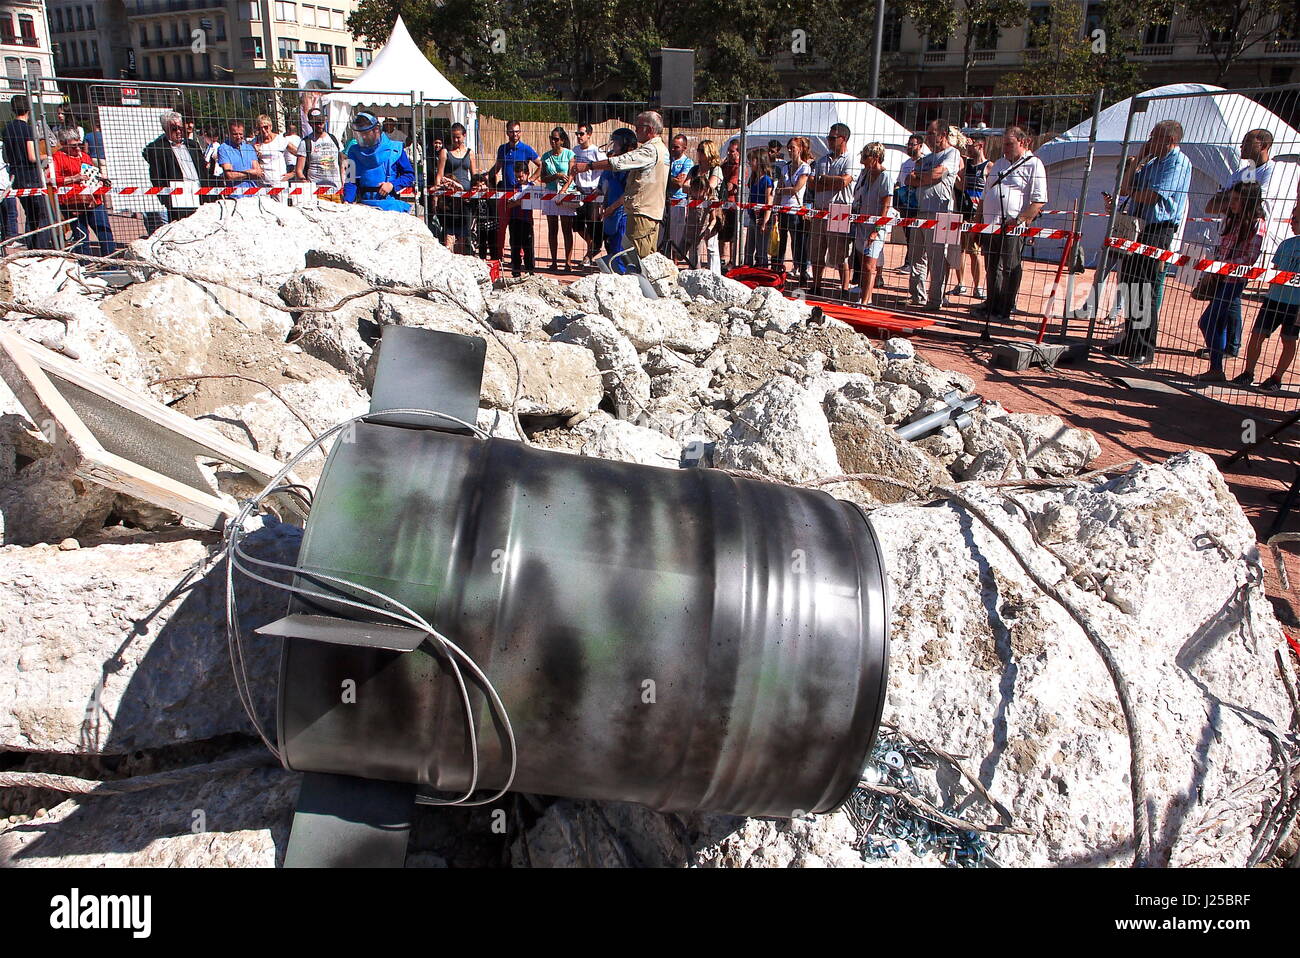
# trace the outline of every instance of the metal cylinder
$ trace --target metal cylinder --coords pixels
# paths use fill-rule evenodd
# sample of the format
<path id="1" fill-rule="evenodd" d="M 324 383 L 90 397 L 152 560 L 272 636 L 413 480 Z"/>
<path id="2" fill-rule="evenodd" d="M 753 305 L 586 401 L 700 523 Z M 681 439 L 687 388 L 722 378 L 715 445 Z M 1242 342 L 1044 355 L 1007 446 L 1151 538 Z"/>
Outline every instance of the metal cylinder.
<path id="1" fill-rule="evenodd" d="M 435 430 L 360 423 L 352 440 L 334 445 L 319 483 L 300 552 L 301 584 L 321 588 L 310 571 L 346 578 L 408 604 L 475 659 L 501 696 L 518 740 L 515 790 L 580 798 L 633 801 L 664 811 L 708 810 L 773 817 L 830 810 L 851 794 L 875 737 L 886 689 L 889 602 L 884 564 L 868 519 L 857 507 L 816 491 L 740 479 L 715 470 L 657 468 L 546 451 L 503 440 L 483 441 Z M 286 638 L 282 664 L 278 737 L 287 767 L 417 783 L 452 793 L 468 786 L 470 757 L 463 710 L 453 679 L 430 642 L 407 653 Z M 507 751 L 480 689 L 471 688 L 479 740 L 480 787 L 499 788 L 507 776 Z"/>

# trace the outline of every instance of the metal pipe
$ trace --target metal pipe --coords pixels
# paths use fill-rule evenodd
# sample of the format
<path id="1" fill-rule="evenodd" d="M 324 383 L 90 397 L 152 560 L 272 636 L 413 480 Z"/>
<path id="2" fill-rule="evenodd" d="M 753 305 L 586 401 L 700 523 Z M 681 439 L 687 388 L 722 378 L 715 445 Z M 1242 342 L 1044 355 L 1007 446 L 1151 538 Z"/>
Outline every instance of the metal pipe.
<path id="1" fill-rule="evenodd" d="M 973 394 L 962 398 L 958 392 L 954 391 L 944 396 L 946 408 L 938 410 L 912 422 L 903 424 L 895 428 L 896 435 L 905 440 L 916 440 L 926 436 L 951 422 L 962 428 L 970 424 L 969 413 L 979 409 L 983 402 L 980 396 Z"/>
<path id="2" fill-rule="evenodd" d="M 885 7 L 885 0 L 877 0 L 875 16 L 872 70 L 869 92 L 869 98 L 873 100 L 878 98 L 880 70 L 883 46 L 883 31 Z"/>
<path id="3" fill-rule="evenodd" d="M 1115 176 L 1114 194 L 1104 236 L 1108 239 L 1112 234 L 1121 199 L 1119 193 L 1129 149 L 1135 114 L 1146 111 L 1146 102 L 1136 95 L 1130 101 L 1122 149 Z M 1091 294 L 1091 307 L 1089 311 L 1089 324 L 1086 339 L 1087 350 L 1091 351 L 1101 296 L 1098 286 L 1097 276 L 1104 278 L 1107 274 L 1106 268 L 1112 258 L 1111 249 L 1103 240 L 1101 258 L 1094 273 L 1094 282 Z"/>
<path id="4" fill-rule="evenodd" d="M 1089 182 L 1094 160 L 1099 117 L 1104 99 L 1105 88 L 1100 88 L 1095 95 L 1089 135 L 1087 157 L 1077 206 L 1071 229 L 1077 234 L 1076 244 L 1081 245 L 1085 207 L 1087 203 Z M 1071 271 L 1067 276 L 1061 328 L 1061 337 L 1064 341 L 1068 334 L 1068 324 L 1071 317 L 1076 275 Z"/>

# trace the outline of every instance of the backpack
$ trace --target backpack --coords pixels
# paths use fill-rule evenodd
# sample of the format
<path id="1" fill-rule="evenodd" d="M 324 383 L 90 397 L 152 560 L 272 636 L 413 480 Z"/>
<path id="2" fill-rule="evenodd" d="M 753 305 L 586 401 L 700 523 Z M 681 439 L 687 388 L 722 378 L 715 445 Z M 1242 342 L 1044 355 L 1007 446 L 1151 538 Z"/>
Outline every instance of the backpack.
<path id="1" fill-rule="evenodd" d="M 307 168 L 310 162 L 311 146 L 313 141 L 311 137 L 303 137 L 300 146 L 300 154 L 304 159 L 304 175 L 306 175 Z M 343 148 L 337 139 L 332 133 L 325 131 L 325 135 L 334 143 L 340 157 L 345 155 Z"/>

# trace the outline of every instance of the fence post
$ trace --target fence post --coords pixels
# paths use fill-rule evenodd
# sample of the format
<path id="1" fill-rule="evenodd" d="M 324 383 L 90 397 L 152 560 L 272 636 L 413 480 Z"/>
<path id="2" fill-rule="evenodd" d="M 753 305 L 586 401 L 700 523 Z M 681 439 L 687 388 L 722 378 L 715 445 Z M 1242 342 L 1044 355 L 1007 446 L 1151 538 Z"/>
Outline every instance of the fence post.
<path id="1" fill-rule="evenodd" d="M 1099 88 L 1095 96 L 1089 134 L 1087 157 L 1076 211 L 1071 229 L 1077 234 L 1076 242 L 1081 248 L 1089 183 L 1094 161 L 1099 116 L 1104 100 L 1104 88 Z M 1067 271 L 1065 300 L 1063 306 L 1061 329 L 1060 334 L 1063 341 L 1067 338 L 1069 321 L 1071 317 L 1076 274 Z"/>
<path id="2" fill-rule="evenodd" d="M 1091 307 L 1089 311 L 1089 323 L 1086 340 L 1087 349 L 1091 352 L 1101 296 L 1098 286 L 1106 280 L 1107 268 L 1114 257 L 1106 241 L 1112 234 L 1121 199 L 1118 195 L 1123 178 L 1127 159 L 1135 114 L 1146 110 L 1146 103 L 1135 95 L 1130 101 L 1121 153 L 1116 169 L 1113 200 L 1107 220 L 1100 260 L 1094 272 L 1094 281 L 1091 296 Z"/>
<path id="3" fill-rule="evenodd" d="M 25 91 L 34 121 L 32 127 L 34 139 L 41 137 L 41 130 L 45 131 L 46 154 L 52 169 L 53 155 L 58 146 L 57 142 L 51 143 L 49 133 L 51 132 L 44 113 L 43 90 L 44 85 L 43 77 L 38 77 L 34 96 L 31 75 L 29 71 L 24 78 Z M 45 177 L 45 164 L 39 154 L 39 146 L 37 146 L 38 173 L 42 191 L 40 199 L 46 210 L 49 237 L 53 249 L 63 250 L 65 246 L 63 226 L 54 226 L 60 219 L 58 207 L 52 199 L 49 192 L 51 184 Z M 28 228 L 34 228 L 34 224 L 28 224 Z"/>
<path id="4" fill-rule="evenodd" d="M 739 136 L 740 154 L 736 202 L 736 224 L 732 247 L 732 266 L 738 266 L 743 262 L 744 218 L 744 210 L 740 207 L 746 196 L 748 166 L 746 160 L 748 112 L 749 100 L 748 95 L 742 95 L 740 103 L 741 115 L 741 123 Z"/>

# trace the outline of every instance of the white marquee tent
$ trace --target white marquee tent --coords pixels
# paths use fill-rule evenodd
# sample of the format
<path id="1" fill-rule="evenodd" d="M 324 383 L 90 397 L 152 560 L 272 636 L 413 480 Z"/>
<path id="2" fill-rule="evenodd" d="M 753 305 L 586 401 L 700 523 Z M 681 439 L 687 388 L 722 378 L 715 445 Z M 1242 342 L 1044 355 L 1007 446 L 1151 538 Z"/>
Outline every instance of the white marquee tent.
<path id="1" fill-rule="evenodd" d="M 860 166 L 858 160 L 861 150 L 868 142 L 879 141 L 886 147 L 886 167 L 896 179 L 902 163 L 906 158 L 906 144 L 911 132 L 882 111 L 868 102 L 843 94 L 826 92 L 810 94 L 784 103 L 759 117 L 748 125 L 746 132 L 746 149 L 765 147 L 771 139 L 779 139 L 783 145 L 794 135 L 809 137 L 814 156 L 819 157 L 829 152 L 826 135 L 831 125 L 838 122 L 846 124 L 850 130 L 848 154 L 855 177 Z"/>
<path id="2" fill-rule="evenodd" d="M 330 131 L 344 143 L 351 135 L 347 127 L 355 110 L 371 107 L 387 115 L 411 116 L 412 102 L 424 101 L 425 115 L 444 118 L 464 124 L 468 130 L 467 143 L 475 143 L 477 109 L 418 49 L 399 15 L 396 20 L 388 41 L 376 54 L 364 72 L 346 86 L 325 96 L 328 106 Z"/>
<path id="3" fill-rule="evenodd" d="M 1265 194 L 1270 203 L 1269 236 L 1264 248 L 1267 255 L 1291 232 L 1287 220 L 1295 201 L 1300 174 L 1300 132 L 1260 104 L 1243 95 L 1227 93 L 1151 101 L 1146 111 L 1135 114 L 1130 139 L 1130 154 L 1138 150 L 1156 123 L 1166 119 L 1177 119 L 1185 130 L 1180 149 L 1187 155 L 1193 170 L 1188 206 L 1189 218 L 1204 217 L 1206 201 L 1244 164 L 1238 149 L 1246 131 L 1257 128 L 1267 129 L 1275 136 L 1271 156 L 1276 165 Z M 1090 118 L 1043 145 L 1037 152 L 1048 170 L 1049 209 L 1069 209 L 1080 187 L 1088 149 Z M 1083 209 L 1090 211 L 1104 211 L 1102 191 L 1114 193 L 1131 100 L 1124 100 L 1099 113 L 1095 157 Z M 1187 222 L 1173 246 L 1197 253 L 1213 245 L 1217 232 L 1217 224 Z M 1105 233 L 1106 217 L 1090 216 L 1083 221 L 1083 247 L 1090 263 L 1096 261 Z M 1200 93 L 1214 93 L 1224 88 L 1198 83 L 1164 85 L 1145 92 L 1142 96 Z M 1040 257 L 1059 258 L 1062 241 L 1037 241 Z M 1044 216 L 1039 225 L 1068 228 L 1069 216 Z"/>

